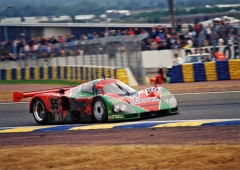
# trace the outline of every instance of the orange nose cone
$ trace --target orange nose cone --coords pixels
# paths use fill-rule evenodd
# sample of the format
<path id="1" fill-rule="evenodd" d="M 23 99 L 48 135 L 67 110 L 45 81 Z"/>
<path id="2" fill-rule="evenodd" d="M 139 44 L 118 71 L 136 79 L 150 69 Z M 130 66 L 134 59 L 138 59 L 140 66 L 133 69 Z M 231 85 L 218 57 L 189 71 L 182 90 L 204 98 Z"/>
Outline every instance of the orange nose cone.
<path id="1" fill-rule="evenodd" d="M 151 91 L 148 96 L 151 97 L 155 97 L 156 96 L 154 91 Z"/>

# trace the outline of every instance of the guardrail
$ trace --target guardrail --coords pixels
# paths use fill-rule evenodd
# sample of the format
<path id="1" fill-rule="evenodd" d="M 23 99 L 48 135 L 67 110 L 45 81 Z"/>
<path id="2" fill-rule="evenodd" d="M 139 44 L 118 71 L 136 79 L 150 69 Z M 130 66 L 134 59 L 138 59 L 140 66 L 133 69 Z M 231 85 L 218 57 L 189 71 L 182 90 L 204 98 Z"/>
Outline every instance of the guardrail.
<path id="1" fill-rule="evenodd" d="M 126 69 L 122 68 L 107 67 L 87 66 L 46 66 L 44 67 L 34 67 L 18 68 L 14 68 L 0 69 L 0 80 L 83 80 L 88 81 L 105 77 L 108 78 L 115 78 L 127 84 L 129 84 L 129 77 L 127 74 Z"/>
<path id="2" fill-rule="evenodd" d="M 175 66 L 173 66 L 171 72 L 169 73 L 170 77 L 170 81 L 171 83 L 192 82 L 207 81 L 228 80 L 240 80 L 240 59 L 236 59 L 234 60 L 218 61 L 214 62 L 196 63 L 186 64 Z"/>
<path id="3" fill-rule="evenodd" d="M 139 83 L 143 83 L 143 78 L 141 75 L 141 40 L 147 36 L 145 34 L 141 34 L 136 36 L 115 36 L 111 37 L 94 39 L 90 40 L 82 40 L 61 44 L 63 43 L 59 43 L 54 45 L 49 44 L 47 45 L 42 45 L 36 44 L 31 48 L 27 45 L 23 48 L 19 49 L 19 52 L 17 49 L 13 50 L 18 53 L 2 56 L 0 55 L 0 68 L 13 68 L 34 67 L 55 66 L 80 65 L 78 66 L 87 65 L 96 66 L 113 67 L 130 68 L 135 77 Z"/>

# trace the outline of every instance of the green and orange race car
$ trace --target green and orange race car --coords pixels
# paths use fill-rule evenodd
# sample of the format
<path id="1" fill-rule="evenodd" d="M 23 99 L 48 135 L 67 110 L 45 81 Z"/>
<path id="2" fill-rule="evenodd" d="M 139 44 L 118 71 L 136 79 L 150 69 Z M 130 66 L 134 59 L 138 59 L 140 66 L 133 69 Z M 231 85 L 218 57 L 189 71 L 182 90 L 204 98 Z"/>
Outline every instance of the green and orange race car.
<path id="1" fill-rule="evenodd" d="M 117 121 L 137 119 L 161 116 L 161 115 L 174 114 L 178 113 L 178 106 L 175 98 L 168 90 L 163 87 L 157 87 L 155 78 L 150 79 L 156 86 L 137 91 L 117 79 L 108 78 L 106 79 L 98 79 L 73 87 L 40 91 L 22 93 L 16 92 L 13 93 L 13 101 L 18 102 L 27 97 L 32 97 L 29 103 L 29 107 L 30 113 L 32 113 L 35 120 L 38 124 L 43 124 L 67 122 L 96 122 L 101 123 L 111 121 Z"/>

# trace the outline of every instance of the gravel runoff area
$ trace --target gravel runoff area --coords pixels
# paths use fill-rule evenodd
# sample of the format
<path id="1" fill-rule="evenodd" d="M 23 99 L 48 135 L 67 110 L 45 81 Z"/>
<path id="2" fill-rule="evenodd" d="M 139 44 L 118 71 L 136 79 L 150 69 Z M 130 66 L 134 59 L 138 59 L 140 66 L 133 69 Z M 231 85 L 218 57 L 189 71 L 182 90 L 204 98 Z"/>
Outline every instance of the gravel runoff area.
<path id="1" fill-rule="evenodd" d="M 150 129 L 130 129 L 88 130 L 59 132 L 39 133 L 22 133 L 0 134 L 0 169 L 96 169 L 190 169 L 240 169 L 240 126 L 222 126 L 218 127 L 186 127 Z M 240 80 L 234 81 L 205 82 L 193 83 L 164 84 L 162 85 L 175 94 L 180 93 L 206 92 L 213 91 L 240 91 Z M 12 98 L 7 96 L 13 91 L 24 91 L 37 90 L 56 87 L 56 85 L 0 85 L 0 90 L 5 91 L 7 95 L 1 95 L 0 102 L 7 102 Z M 144 86 L 134 87 L 137 88 L 144 88 Z"/>

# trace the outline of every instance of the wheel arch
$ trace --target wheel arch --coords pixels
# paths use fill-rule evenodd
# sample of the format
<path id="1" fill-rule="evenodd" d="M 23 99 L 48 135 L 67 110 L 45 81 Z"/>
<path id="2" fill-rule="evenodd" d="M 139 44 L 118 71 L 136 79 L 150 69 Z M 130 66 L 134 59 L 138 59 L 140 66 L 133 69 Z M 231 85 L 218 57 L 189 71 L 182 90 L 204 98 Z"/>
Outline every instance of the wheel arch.
<path id="1" fill-rule="evenodd" d="M 46 96 L 35 96 L 30 100 L 29 105 L 29 112 L 32 113 L 33 113 L 33 106 L 34 102 L 36 99 L 40 99 L 43 103 L 45 107 L 46 111 L 50 111 L 49 110 L 45 102 L 47 98 Z"/>
<path id="2" fill-rule="evenodd" d="M 106 123 L 108 120 L 108 115 L 109 117 L 108 108 L 108 104 L 106 103 L 108 103 L 107 99 L 102 96 L 98 96 L 94 97 L 94 98 L 91 104 L 92 116 L 94 117 L 93 109 L 95 101 L 99 99 L 102 100 L 106 110 L 105 111 L 107 115 L 106 116 Z"/>
<path id="3" fill-rule="evenodd" d="M 95 97 L 94 98 L 91 104 L 91 109 L 93 106 L 93 102 L 94 104 L 95 100 L 99 99 L 99 98 L 103 100 L 108 114 L 110 114 L 108 112 L 109 108 L 111 111 L 111 102 L 108 101 L 107 98 L 101 95 L 99 95 Z"/>

